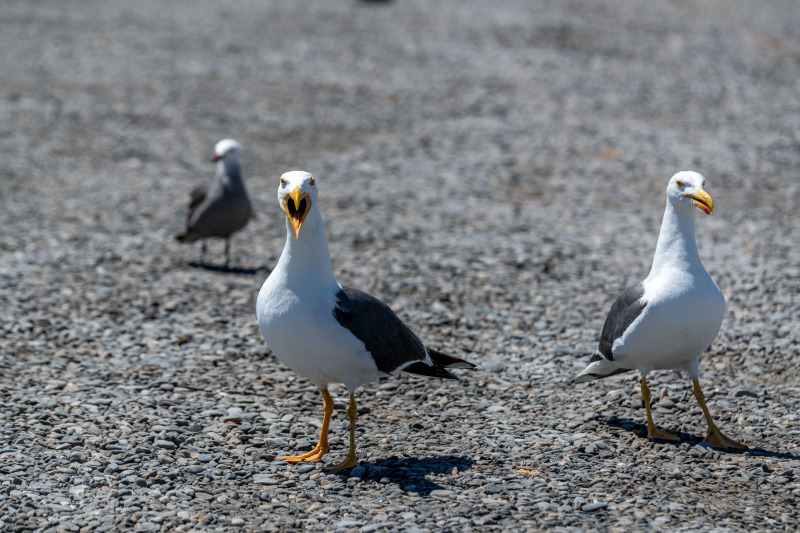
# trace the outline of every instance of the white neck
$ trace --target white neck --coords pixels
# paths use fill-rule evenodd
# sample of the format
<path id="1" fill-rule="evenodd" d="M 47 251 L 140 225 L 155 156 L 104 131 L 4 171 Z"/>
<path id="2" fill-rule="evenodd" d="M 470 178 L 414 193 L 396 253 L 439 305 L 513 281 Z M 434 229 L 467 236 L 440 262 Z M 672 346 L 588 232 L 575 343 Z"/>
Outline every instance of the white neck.
<path id="1" fill-rule="evenodd" d="M 245 189 L 241 176 L 241 167 L 238 157 L 228 157 L 218 160 L 217 165 L 216 174 L 224 189 L 233 192 L 239 192 Z"/>
<path id="2" fill-rule="evenodd" d="M 674 269 L 687 270 L 696 265 L 702 265 L 699 255 L 695 238 L 694 225 L 694 211 L 676 209 L 668 199 L 662 223 L 651 270 L 649 277 L 653 277 L 666 269 Z"/>
<path id="3" fill-rule="evenodd" d="M 313 204 L 301 229 L 298 240 L 295 240 L 293 230 L 288 218 L 286 218 L 287 239 L 283 251 L 273 274 L 277 274 L 283 277 L 288 286 L 319 287 L 338 289 L 338 285 L 334 277 L 332 267 L 328 242 L 323 220 L 317 207 Z"/>

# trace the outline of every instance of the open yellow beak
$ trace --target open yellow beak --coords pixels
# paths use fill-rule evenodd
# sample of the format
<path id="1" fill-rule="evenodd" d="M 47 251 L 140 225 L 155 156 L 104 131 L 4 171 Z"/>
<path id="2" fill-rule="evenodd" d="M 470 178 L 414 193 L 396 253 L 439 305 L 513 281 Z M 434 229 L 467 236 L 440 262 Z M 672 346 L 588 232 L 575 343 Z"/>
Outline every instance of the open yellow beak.
<path id="1" fill-rule="evenodd" d="M 704 211 L 708 215 L 712 215 L 713 211 L 713 201 L 710 195 L 705 191 L 701 189 L 701 190 L 695 193 L 690 194 L 686 194 L 683 196 L 690 198 L 693 204 L 697 207 Z"/>
<path id="2" fill-rule="evenodd" d="M 301 191 L 300 187 L 296 187 L 291 193 L 285 195 L 283 199 L 283 205 L 284 209 L 293 229 L 295 240 L 298 240 L 300 230 L 311 207 L 311 199 L 309 194 Z"/>

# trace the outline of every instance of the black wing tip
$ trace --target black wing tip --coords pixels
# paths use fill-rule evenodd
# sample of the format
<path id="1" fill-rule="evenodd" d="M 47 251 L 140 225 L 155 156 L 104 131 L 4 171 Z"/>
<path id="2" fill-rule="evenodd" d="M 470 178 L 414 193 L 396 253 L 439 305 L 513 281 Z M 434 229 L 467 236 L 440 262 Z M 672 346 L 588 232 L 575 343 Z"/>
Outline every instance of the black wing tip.
<path id="1" fill-rule="evenodd" d="M 424 376 L 445 379 L 461 380 L 459 378 L 444 367 L 438 366 L 430 366 L 422 362 L 417 362 L 403 368 L 403 372 Z"/>
<path id="2" fill-rule="evenodd" d="M 441 352 L 428 347 L 426 349 L 434 365 L 440 366 L 446 368 L 450 367 L 455 368 L 460 368 L 473 370 L 473 369 L 477 368 L 477 365 L 464 359 Z"/>
<path id="3" fill-rule="evenodd" d="M 416 362 L 403 368 L 404 372 L 432 377 L 436 377 L 446 379 L 461 380 L 448 369 L 453 368 L 472 370 L 476 368 L 475 364 L 460 358 L 425 347 L 433 364 L 429 365 L 423 362 Z"/>

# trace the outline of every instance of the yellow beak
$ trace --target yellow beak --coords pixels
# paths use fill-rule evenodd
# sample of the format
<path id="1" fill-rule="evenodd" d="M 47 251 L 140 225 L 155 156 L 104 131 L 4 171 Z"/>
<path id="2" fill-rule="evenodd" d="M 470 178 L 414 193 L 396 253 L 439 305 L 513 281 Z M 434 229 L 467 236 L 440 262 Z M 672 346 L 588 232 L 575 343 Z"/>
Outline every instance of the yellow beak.
<path id="1" fill-rule="evenodd" d="M 697 192 L 692 194 L 686 194 L 683 196 L 690 198 L 693 204 L 697 207 L 704 211 L 708 215 L 712 215 L 714 206 L 713 201 L 710 195 L 705 191 L 701 189 Z"/>
<path id="2" fill-rule="evenodd" d="M 295 240 L 298 240 L 300 230 L 311 207 L 311 199 L 309 194 L 301 191 L 300 187 L 296 187 L 291 193 L 285 195 L 283 199 L 283 205 L 284 209 L 293 229 Z"/>

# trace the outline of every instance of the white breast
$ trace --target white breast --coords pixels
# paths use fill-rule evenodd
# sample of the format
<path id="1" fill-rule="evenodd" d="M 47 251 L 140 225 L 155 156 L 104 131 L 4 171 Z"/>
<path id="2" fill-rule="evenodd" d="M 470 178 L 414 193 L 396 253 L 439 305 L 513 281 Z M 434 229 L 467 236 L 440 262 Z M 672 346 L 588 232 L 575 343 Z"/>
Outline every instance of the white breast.
<path id="1" fill-rule="evenodd" d="M 615 360 L 621 366 L 634 368 L 645 372 L 656 369 L 688 368 L 687 363 L 696 361 L 715 339 L 719 331 L 725 311 L 724 296 L 705 270 L 694 273 L 683 271 L 662 272 L 658 277 L 645 280 L 645 300 L 647 304 L 643 312 L 631 325 L 626 333 L 614 343 Z"/>
<path id="2" fill-rule="evenodd" d="M 301 292 L 291 290 L 272 274 L 263 285 L 257 300 L 257 315 L 261 332 L 273 352 L 283 364 L 322 388 L 331 383 L 344 383 L 352 392 L 358 386 L 378 379 L 377 366 L 361 341 L 338 323 L 333 315 L 335 290 L 305 287 Z"/>

